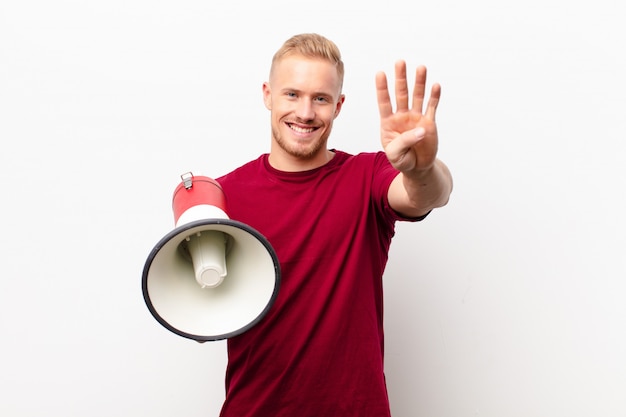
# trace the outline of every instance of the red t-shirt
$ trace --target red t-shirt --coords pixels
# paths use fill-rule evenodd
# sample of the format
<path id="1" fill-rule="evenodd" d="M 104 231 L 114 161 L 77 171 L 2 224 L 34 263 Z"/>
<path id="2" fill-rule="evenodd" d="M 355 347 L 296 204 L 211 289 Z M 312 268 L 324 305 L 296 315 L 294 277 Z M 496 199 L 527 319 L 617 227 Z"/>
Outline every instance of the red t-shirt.
<path id="1" fill-rule="evenodd" d="M 252 227 L 266 237 L 276 252 L 281 268 L 281 284 L 277 299 L 267 315 L 253 328 L 241 335 L 228 339 L 228 364 L 226 374 L 226 397 L 220 417 L 388 417 L 390 413 L 383 367 L 383 308 L 382 279 L 396 220 L 421 220 L 400 218 L 388 205 L 387 190 L 397 172 L 389 163 L 383 152 L 352 155 L 335 150 L 335 157 L 323 167 L 303 172 L 282 172 L 271 167 L 266 154 L 218 179 L 224 190 L 229 217 Z"/>

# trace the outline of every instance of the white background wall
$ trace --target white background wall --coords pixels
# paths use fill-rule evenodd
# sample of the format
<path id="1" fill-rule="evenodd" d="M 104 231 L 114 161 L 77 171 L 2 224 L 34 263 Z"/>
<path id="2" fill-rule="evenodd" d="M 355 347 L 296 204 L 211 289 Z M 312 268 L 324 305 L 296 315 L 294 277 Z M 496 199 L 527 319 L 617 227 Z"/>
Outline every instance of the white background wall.
<path id="1" fill-rule="evenodd" d="M 376 70 L 393 71 L 393 61 L 404 57 L 411 68 L 426 63 L 431 80 L 444 85 L 438 117 L 441 140 L 440 154 L 455 175 L 455 189 L 450 204 L 418 225 L 399 224 L 386 275 L 387 374 L 394 415 L 431 417 L 626 416 L 625 198 L 624 131 L 626 93 L 623 18 L 617 1 L 571 2 L 551 0 L 511 3 L 492 0 L 418 2 L 393 0 L 349 5 L 336 1 L 296 2 L 284 0 L 227 2 L 126 0 L 90 1 L 0 0 L 0 191 L 2 195 L 0 253 L 0 415 L 16 417 L 217 416 L 223 396 L 225 342 L 198 344 L 168 332 L 151 317 L 141 295 L 141 274 L 148 252 L 172 227 L 171 196 L 181 174 L 190 170 L 216 177 L 269 149 L 269 115 L 261 103 L 261 84 L 266 78 L 271 55 L 287 37 L 300 32 L 317 31 L 338 42 L 346 62 L 346 102 L 331 139 L 331 146 L 352 152 L 378 150 L 378 118 L 373 81 Z"/>

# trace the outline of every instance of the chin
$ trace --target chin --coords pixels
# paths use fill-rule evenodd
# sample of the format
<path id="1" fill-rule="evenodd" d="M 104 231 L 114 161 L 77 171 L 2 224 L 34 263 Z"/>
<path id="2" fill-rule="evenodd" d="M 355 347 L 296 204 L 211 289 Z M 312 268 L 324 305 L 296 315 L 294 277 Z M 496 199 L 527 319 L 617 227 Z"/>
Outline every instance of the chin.
<path id="1" fill-rule="evenodd" d="M 286 152 L 290 155 L 305 159 L 308 159 L 314 156 L 320 149 L 322 145 L 318 141 L 314 142 L 303 144 L 301 140 L 293 139 L 286 140 L 277 140 L 278 145 Z"/>

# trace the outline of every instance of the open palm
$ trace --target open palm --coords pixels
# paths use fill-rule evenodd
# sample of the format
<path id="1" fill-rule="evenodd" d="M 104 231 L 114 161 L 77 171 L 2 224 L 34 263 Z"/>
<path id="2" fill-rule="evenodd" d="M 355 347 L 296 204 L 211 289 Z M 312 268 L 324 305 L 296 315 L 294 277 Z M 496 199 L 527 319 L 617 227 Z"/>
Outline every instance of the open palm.
<path id="1" fill-rule="evenodd" d="M 396 111 L 394 112 L 390 97 L 386 74 L 380 71 L 376 76 L 376 87 L 380 118 L 381 140 L 383 148 L 389 160 L 394 167 L 402 172 L 427 170 L 432 167 L 436 159 L 438 147 L 438 137 L 435 116 L 441 92 L 440 84 L 434 84 L 425 111 L 423 111 L 426 83 L 426 67 L 421 66 L 416 69 L 415 83 L 412 98 L 412 107 L 409 109 L 409 93 L 406 72 L 406 64 L 403 60 L 395 63 L 395 87 Z"/>

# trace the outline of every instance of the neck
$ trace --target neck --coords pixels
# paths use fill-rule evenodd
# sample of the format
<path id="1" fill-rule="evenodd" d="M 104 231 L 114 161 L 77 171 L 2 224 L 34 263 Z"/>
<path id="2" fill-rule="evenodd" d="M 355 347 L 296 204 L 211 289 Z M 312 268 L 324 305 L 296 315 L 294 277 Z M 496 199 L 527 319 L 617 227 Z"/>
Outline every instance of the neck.
<path id="1" fill-rule="evenodd" d="M 269 162 L 272 167 L 278 170 L 286 172 L 298 172 L 312 170 L 318 168 L 327 164 L 335 155 L 332 151 L 325 149 L 315 156 L 310 158 L 304 158 L 291 155 L 272 149 L 269 156 Z"/>

